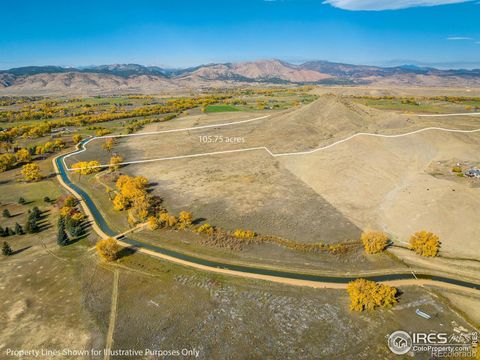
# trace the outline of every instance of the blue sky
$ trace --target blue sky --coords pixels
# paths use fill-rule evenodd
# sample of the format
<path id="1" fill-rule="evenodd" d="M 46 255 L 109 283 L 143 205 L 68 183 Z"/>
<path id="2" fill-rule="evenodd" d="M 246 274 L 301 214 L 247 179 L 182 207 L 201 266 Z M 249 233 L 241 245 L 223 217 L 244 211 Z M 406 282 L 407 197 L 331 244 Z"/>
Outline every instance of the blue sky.
<path id="1" fill-rule="evenodd" d="M 279 58 L 286 61 L 297 62 L 318 59 L 359 64 L 394 65 L 401 63 L 417 63 L 448 67 L 480 67 L 480 1 L 444 0 L 200 0 L 70 1 L 3 0 L 2 5 L 2 29 L 0 33 L 0 69 L 30 65 L 53 65 L 74 66 L 119 63 L 135 63 L 173 67 L 184 67 L 205 63 Z M 441 6 L 429 6 L 440 3 L 449 3 Z"/>

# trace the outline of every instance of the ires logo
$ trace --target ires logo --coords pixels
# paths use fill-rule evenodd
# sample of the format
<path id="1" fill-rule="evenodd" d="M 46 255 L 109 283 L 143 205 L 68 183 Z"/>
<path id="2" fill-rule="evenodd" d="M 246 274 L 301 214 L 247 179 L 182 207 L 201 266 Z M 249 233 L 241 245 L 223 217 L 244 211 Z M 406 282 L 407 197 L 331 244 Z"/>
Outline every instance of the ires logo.
<path id="1" fill-rule="evenodd" d="M 405 354 L 411 350 L 414 346 L 425 345 L 439 345 L 448 343 L 448 333 L 414 333 L 410 334 L 404 331 L 396 331 L 388 336 L 388 345 L 391 351 L 397 355 L 401 355 Z"/>
<path id="2" fill-rule="evenodd" d="M 474 332 L 470 333 L 465 328 L 465 333 L 460 334 L 454 334 L 450 336 L 446 333 L 440 332 L 432 332 L 428 333 L 418 332 L 408 333 L 404 331 L 396 331 L 386 337 L 389 349 L 395 354 L 399 355 L 403 355 L 409 352 L 417 353 L 418 352 L 428 352 L 431 356 L 448 357 L 459 357 L 464 356 L 468 357 L 476 355 L 478 343 L 478 333 Z"/>
<path id="3" fill-rule="evenodd" d="M 390 349 L 394 354 L 401 355 L 408 353 L 411 349 L 413 345 L 412 337 L 407 332 L 403 331 L 396 331 L 388 336 L 388 345 Z"/>
<path id="4" fill-rule="evenodd" d="M 410 336 L 412 336 L 412 340 L 414 344 L 419 345 L 423 344 L 427 345 L 438 344 L 447 344 L 448 342 L 448 334 L 446 333 L 414 333 Z"/>

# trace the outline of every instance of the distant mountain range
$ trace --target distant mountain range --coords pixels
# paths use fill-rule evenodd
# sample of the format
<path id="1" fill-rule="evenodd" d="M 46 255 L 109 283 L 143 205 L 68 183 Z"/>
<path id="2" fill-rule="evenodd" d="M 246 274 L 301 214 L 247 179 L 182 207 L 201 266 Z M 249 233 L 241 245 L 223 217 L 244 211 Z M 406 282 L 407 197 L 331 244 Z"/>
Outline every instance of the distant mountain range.
<path id="1" fill-rule="evenodd" d="M 73 68 L 54 66 L 29 66 L 0 71 L 0 93 L 55 93 L 59 92 L 74 93 L 148 92 L 157 92 L 197 88 L 263 84 L 295 84 L 354 85 L 380 84 L 387 85 L 480 87 L 480 69 L 468 70 L 441 70 L 433 68 L 410 65 L 387 67 L 344 64 L 325 61 L 311 61 L 298 65 L 292 64 L 278 60 L 264 60 L 249 62 L 210 64 L 184 69 L 172 69 L 134 64 L 114 64 Z"/>

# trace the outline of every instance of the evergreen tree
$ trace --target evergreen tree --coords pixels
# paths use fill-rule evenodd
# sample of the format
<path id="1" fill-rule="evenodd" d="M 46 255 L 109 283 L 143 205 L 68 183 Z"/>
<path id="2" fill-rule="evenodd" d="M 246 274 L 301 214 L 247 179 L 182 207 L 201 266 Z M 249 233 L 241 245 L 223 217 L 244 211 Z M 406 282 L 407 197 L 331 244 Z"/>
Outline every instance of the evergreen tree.
<path id="1" fill-rule="evenodd" d="M 5 256 L 9 256 L 13 254 L 13 251 L 10 246 L 7 242 L 4 242 L 2 248 L 2 254 Z"/>
<path id="2" fill-rule="evenodd" d="M 20 235 L 24 234 L 22 226 L 17 222 L 15 225 L 15 234 Z"/>
<path id="3" fill-rule="evenodd" d="M 47 196 L 46 195 L 43 199 L 45 203 L 50 203 L 51 201 L 51 199 Z"/>
<path id="4" fill-rule="evenodd" d="M 31 216 L 35 218 L 35 220 L 39 220 L 41 216 L 41 212 L 37 206 L 36 206 L 32 209 Z"/>
<path id="5" fill-rule="evenodd" d="M 3 227 L 0 226 L 0 237 L 5 237 L 6 235 L 5 236 L 5 232 L 3 228 Z"/>
<path id="6" fill-rule="evenodd" d="M 13 231 L 7 226 L 4 231 L 5 232 L 5 236 L 8 236 L 13 235 Z"/>
<path id="7" fill-rule="evenodd" d="M 35 233 L 39 231 L 39 227 L 37 223 L 37 220 L 33 217 L 29 217 L 29 218 L 25 226 L 25 231 L 28 233 Z"/>
<path id="8" fill-rule="evenodd" d="M 65 226 L 64 222 L 59 220 L 57 224 L 57 244 L 61 246 L 64 246 L 68 244 L 68 237 L 65 230 Z"/>
<path id="9" fill-rule="evenodd" d="M 11 215 L 8 209 L 4 209 L 2 213 L 3 217 L 7 218 L 11 217 Z"/>
<path id="10" fill-rule="evenodd" d="M 18 200 L 18 203 L 22 205 L 24 205 L 26 202 L 26 200 L 22 197 L 21 196 Z"/>

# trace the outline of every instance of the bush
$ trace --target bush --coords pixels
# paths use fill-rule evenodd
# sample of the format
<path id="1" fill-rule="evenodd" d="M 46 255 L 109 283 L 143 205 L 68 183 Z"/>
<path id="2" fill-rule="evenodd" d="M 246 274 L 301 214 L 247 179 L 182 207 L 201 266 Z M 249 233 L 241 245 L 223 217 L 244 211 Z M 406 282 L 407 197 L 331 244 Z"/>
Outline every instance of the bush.
<path id="1" fill-rule="evenodd" d="M 11 215 L 8 209 L 4 209 L 2 213 L 3 217 L 8 218 L 12 217 L 11 216 Z"/>
<path id="2" fill-rule="evenodd" d="M 378 231 L 364 231 L 361 236 L 361 240 L 364 246 L 366 253 L 371 254 L 375 254 L 383 251 L 387 247 L 388 243 L 388 237 L 385 233 Z"/>
<path id="3" fill-rule="evenodd" d="M 462 172 L 462 168 L 459 166 L 455 166 L 452 168 L 452 172 L 456 173 L 460 173 Z"/>
<path id="4" fill-rule="evenodd" d="M 250 230 L 246 230 L 236 229 L 233 234 L 234 237 L 244 239 L 253 239 L 256 235 L 256 233 Z"/>
<path id="5" fill-rule="evenodd" d="M 393 305 L 397 303 L 397 289 L 384 284 L 377 283 L 373 281 L 369 281 L 364 279 L 358 279 L 347 284 L 347 291 L 351 301 L 350 310 L 354 311 L 373 310 L 379 307 L 386 308 L 392 307 Z"/>
<path id="6" fill-rule="evenodd" d="M 187 226 L 191 225 L 192 221 L 192 214 L 189 212 L 185 211 L 181 211 L 179 214 L 179 218 L 178 219 L 183 225 Z"/>
<path id="7" fill-rule="evenodd" d="M 5 256 L 9 256 L 13 254 L 13 251 L 10 246 L 7 242 L 3 242 L 2 250 L 2 254 Z"/>
<path id="8" fill-rule="evenodd" d="M 73 196 L 70 195 L 65 198 L 63 206 L 66 207 L 72 207 L 76 206 L 77 201 L 76 200 Z"/>
<path id="9" fill-rule="evenodd" d="M 214 234 L 214 227 L 211 225 L 207 223 L 200 225 L 196 230 L 197 233 L 204 234 L 211 236 Z"/>
<path id="10" fill-rule="evenodd" d="M 18 204 L 24 205 L 26 204 L 26 200 L 22 197 L 21 196 L 18 200 Z"/>
<path id="11" fill-rule="evenodd" d="M 418 254 L 422 256 L 429 257 L 433 257 L 437 256 L 440 246 L 440 242 L 438 236 L 430 232 L 425 231 L 421 231 L 417 232 L 411 236 L 410 241 L 410 248 Z"/>
<path id="12" fill-rule="evenodd" d="M 106 261 L 113 261 L 117 259 L 120 248 L 116 239 L 112 238 L 108 238 L 106 239 L 100 240 L 96 245 L 97 252 L 102 259 Z"/>
<path id="13" fill-rule="evenodd" d="M 158 218 L 154 216 L 150 216 L 148 219 L 148 228 L 153 231 L 154 230 L 158 229 L 160 225 L 160 222 Z"/>
<path id="14" fill-rule="evenodd" d="M 159 215 L 160 225 L 163 227 L 173 227 L 177 224 L 177 220 L 175 216 L 171 215 L 166 212 L 164 212 Z"/>

